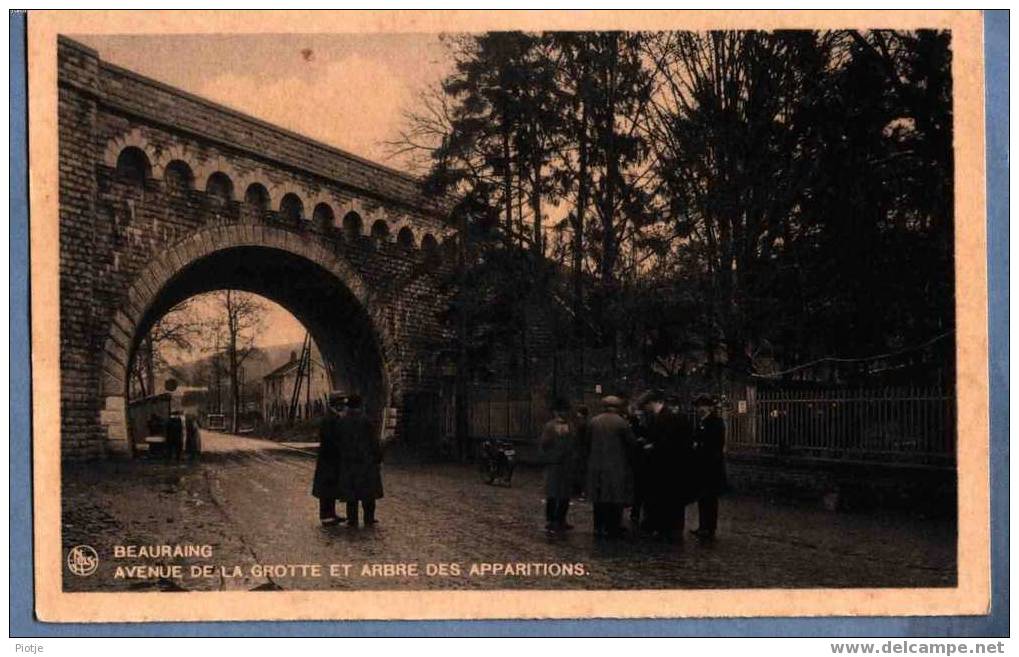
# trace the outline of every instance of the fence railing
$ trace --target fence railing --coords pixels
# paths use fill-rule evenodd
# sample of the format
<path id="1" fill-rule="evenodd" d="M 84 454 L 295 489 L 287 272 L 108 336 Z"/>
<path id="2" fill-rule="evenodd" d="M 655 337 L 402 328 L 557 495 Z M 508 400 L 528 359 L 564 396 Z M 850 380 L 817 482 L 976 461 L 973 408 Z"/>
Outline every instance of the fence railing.
<path id="1" fill-rule="evenodd" d="M 475 386 L 471 388 L 468 418 L 470 435 L 475 439 L 495 438 L 511 440 L 517 442 L 536 442 L 544 426 L 552 417 L 548 395 L 541 393 L 530 393 L 526 390 L 492 386 Z M 571 397 L 565 399 L 575 408 L 585 404 L 592 414 L 598 414 L 601 395 L 590 391 L 584 394 L 583 398 Z M 450 436 L 454 430 L 453 411 L 451 406 L 447 412 L 445 426 Z"/>
<path id="2" fill-rule="evenodd" d="M 546 403 L 531 396 L 522 397 L 511 395 L 508 391 L 495 389 L 473 389 L 469 413 L 469 426 L 471 436 L 477 438 L 495 437 L 516 440 L 536 439 L 542 427 L 551 415 Z"/>
<path id="3" fill-rule="evenodd" d="M 901 463 L 940 464 L 954 461 L 956 446 L 956 408 L 954 395 L 937 387 L 891 387 L 856 389 L 761 389 L 750 386 L 733 390 L 723 398 L 722 409 L 727 426 L 727 449 L 731 452 L 755 452 L 848 460 L 893 461 Z M 551 415 L 544 397 L 497 388 L 473 388 L 471 394 L 469 418 L 470 434 L 475 439 L 493 437 L 525 442 L 534 441 Z M 595 415 L 599 410 L 597 396 L 576 403 L 586 403 Z M 453 430 L 453 415 L 450 407 L 444 424 L 450 435 Z M 691 399 L 682 396 L 682 407 L 692 414 Z"/>
<path id="4" fill-rule="evenodd" d="M 956 419 L 955 397 L 938 388 L 896 387 L 869 389 L 764 390 L 748 387 L 742 399 L 734 398 L 727 404 L 728 444 L 732 450 L 754 450 L 868 460 L 886 458 L 924 462 L 953 460 L 956 447 Z"/>

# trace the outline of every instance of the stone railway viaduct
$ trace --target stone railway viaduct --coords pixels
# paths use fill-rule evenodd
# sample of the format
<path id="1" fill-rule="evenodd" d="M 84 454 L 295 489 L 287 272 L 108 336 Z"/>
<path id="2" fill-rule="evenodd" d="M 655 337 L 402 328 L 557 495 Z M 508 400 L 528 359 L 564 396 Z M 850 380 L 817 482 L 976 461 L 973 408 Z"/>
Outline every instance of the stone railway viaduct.
<path id="1" fill-rule="evenodd" d="M 384 408 L 394 409 L 397 437 L 406 435 L 415 412 L 434 403 L 443 350 L 451 340 L 438 315 L 441 306 L 437 272 L 447 265 L 454 235 L 441 209 L 421 197 L 414 178 L 247 116 L 102 61 L 95 51 L 62 36 L 58 42 L 61 416 L 62 450 L 66 458 L 89 458 L 126 448 L 127 375 L 138 344 L 155 321 L 175 304 L 197 293 L 230 288 L 260 293 L 286 308 L 306 326 L 337 375 L 334 384 L 361 389 L 372 413 L 381 420 Z"/>

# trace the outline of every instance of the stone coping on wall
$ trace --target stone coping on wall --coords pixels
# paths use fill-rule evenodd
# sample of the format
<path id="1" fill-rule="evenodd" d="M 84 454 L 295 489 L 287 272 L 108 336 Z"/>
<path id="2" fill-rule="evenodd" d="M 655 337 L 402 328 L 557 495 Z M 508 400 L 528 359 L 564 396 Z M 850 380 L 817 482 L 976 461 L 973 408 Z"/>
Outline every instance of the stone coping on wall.
<path id="1" fill-rule="evenodd" d="M 445 210 L 432 199 L 427 198 L 420 192 L 420 182 L 416 177 L 299 134 L 103 60 L 95 50 L 68 37 L 59 36 L 60 45 L 96 58 L 98 65 L 98 90 L 85 89 L 81 82 L 61 77 L 61 81 L 87 92 L 95 93 L 99 102 L 110 109 L 130 114 L 159 125 L 171 126 L 175 130 L 189 132 L 203 139 L 220 143 L 234 150 L 289 168 L 298 169 L 331 182 L 388 201 L 422 210 L 441 218 L 445 217 Z"/>

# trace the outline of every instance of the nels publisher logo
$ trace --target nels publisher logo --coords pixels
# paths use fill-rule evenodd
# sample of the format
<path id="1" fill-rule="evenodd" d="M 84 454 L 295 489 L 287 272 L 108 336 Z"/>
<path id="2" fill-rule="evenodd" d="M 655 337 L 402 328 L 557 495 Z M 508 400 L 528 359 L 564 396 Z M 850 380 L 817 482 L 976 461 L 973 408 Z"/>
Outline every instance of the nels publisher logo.
<path id="1" fill-rule="evenodd" d="M 93 547 L 86 545 L 80 545 L 72 548 L 69 552 L 67 558 L 67 564 L 68 568 L 73 574 L 84 577 L 90 576 L 95 573 L 98 567 L 99 561 L 98 555 Z"/>

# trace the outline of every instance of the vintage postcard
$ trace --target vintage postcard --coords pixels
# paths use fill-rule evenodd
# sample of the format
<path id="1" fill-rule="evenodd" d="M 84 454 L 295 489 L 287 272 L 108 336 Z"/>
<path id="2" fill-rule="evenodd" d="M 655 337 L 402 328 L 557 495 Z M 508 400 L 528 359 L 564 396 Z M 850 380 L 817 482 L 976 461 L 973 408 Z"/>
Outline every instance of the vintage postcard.
<path id="1" fill-rule="evenodd" d="M 978 12 L 369 11 L 351 12 L 37 11 L 28 16 L 36 613 L 44 621 L 966 615 L 987 613 L 990 597 L 982 14 Z"/>

